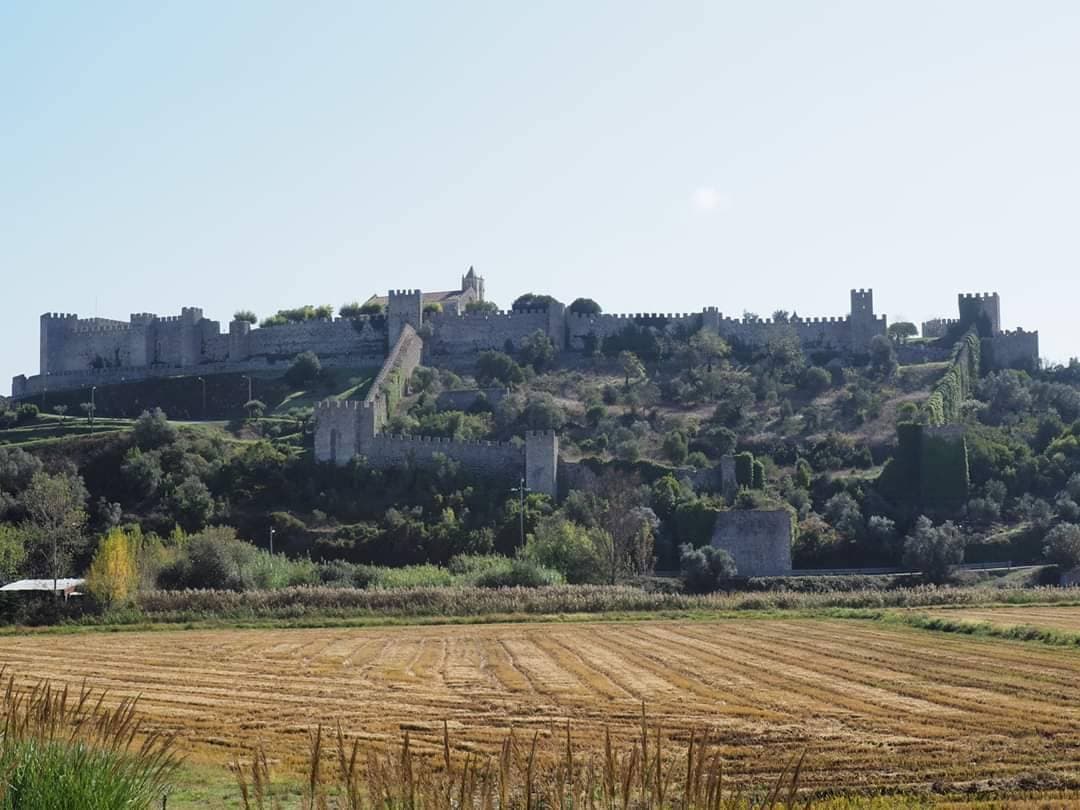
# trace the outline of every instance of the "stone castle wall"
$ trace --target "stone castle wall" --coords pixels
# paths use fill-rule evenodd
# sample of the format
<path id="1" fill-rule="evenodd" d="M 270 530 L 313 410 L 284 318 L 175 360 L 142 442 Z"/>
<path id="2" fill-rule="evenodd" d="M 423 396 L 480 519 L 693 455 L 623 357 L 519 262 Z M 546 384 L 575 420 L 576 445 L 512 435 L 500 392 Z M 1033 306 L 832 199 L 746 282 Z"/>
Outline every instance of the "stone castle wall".
<path id="1" fill-rule="evenodd" d="M 554 432 L 527 432 L 524 442 L 467 442 L 438 437 L 394 436 L 382 432 L 397 403 L 406 392 L 409 379 L 419 363 L 424 350 L 423 341 L 408 322 L 402 322 L 399 336 L 362 403 L 325 401 L 317 406 L 315 413 L 315 457 L 317 461 L 343 465 L 359 457 L 365 458 L 368 464 L 380 468 L 414 465 L 432 466 L 443 457 L 461 465 L 464 470 L 474 474 L 501 478 L 512 484 L 524 479 L 531 489 L 554 497 L 557 493 L 558 441 Z"/>
<path id="2" fill-rule="evenodd" d="M 733 556 L 739 576 L 778 576 L 789 574 L 792 569 L 791 544 L 791 515 L 784 510 L 768 511 L 730 510 L 718 513 L 711 544 L 714 547 L 723 549 Z"/>
<path id="3" fill-rule="evenodd" d="M 160 376 L 159 368 L 170 368 L 169 375 L 198 365 L 201 373 L 235 370 L 241 363 L 287 361 L 303 351 L 313 351 L 327 365 L 369 365 L 381 361 L 407 326 L 424 335 L 424 362 L 451 367 L 467 367 L 480 351 L 519 347 L 526 338 L 539 331 L 549 336 L 559 351 L 583 352 L 632 325 L 655 327 L 674 333 L 707 328 L 733 342 L 760 347 L 776 336 L 793 335 L 805 348 L 857 353 L 865 352 L 874 336 L 886 333 L 887 321 L 874 313 L 872 290 L 852 290 L 848 316 L 819 318 L 794 317 L 785 322 L 726 317 L 714 306 L 695 313 L 579 316 L 557 303 L 544 310 L 485 313 L 423 313 L 420 290 L 391 290 L 385 315 L 312 321 L 253 329 L 248 323 L 233 321 L 224 335 L 218 322 L 205 319 L 200 308 L 184 308 L 180 316 L 162 317 L 147 313 L 132 315 L 128 322 L 54 314 L 42 315 L 40 339 L 41 375 L 15 378 L 12 392 L 16 398 L 49 387 L 86 385 L 111 375 L 96 375 L 94 366 L 111 368 L 123 379 Z M 1025 338 L 1014 337 L 991 344 L 990 352 L 1000 366 L 1031 365 L 1038 363 L 1036 333 L 1024 333 Z M 959 296 L 961 317 L 978 317 L 999 335 L 1000 301 L 997 294 Z M 924 323 L 924 330 L 948 329 L 949 321 Z"/>
<path id="4" fill-rule="evenodd" d="M 1039 333 L 1019 330 L 1006 331 L 982 340 L 982 361 L 987 370 L 1020 369 L 1031 371 L 1037 368 L 1039 356 Z"/>
<path id="5" fill-rule="evenodd" d="M 482 351 L 489 350 L 504 351 L 508 343 L 517 348 L 528 337 L 538 331 L 550 336 L 558 348 L 564 344 L 564 328 L 562 324 L 562 307 L 558 311 L 540 310 L 516 311 L 489 313 L 466 313 L 459 315 L 451 313 L 433 313 L 425 316 L 425 324 L 429 327 L 430 335 L 425 342 L 425 357 L 430 358 L 433 364 L 437 358 L 471 357 Z"/>

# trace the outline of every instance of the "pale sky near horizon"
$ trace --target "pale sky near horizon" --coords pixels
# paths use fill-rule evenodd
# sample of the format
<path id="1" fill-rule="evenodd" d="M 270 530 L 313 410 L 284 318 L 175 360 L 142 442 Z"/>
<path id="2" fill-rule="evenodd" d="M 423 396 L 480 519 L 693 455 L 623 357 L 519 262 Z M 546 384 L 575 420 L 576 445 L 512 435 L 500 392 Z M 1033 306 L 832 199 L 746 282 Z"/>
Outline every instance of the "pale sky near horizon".
<path id="1" fill-rule="evenodd" d="M 1042 355 L 1058 362 L 1079 354 L 1080 235 L 1080 3 L 946 0 L 903 2 L 582 2 L 512 3 L 62 2 L 0 3 L 0 291 L 0 391 L 8 392 L 11 375 L 38 371 L 38 316 L 47 310 L 126 319 L 131 312 L 175 313 L 194 305 L 225 324 L 237 308 L 265 314 L 304 303 L 338 305 L 392 288 L 453 289 L 469 264 L 486 277 L 489 296 L 504 306 L 524 291 L 596 298 L 610 312 L 684 312 L 714 304 L 727 314 L 793 309 L 805 316 L 844 315 L 851 287 L 874 287 L 876 310 L 894 320 L 955 316 L 958 291 L 999 291 L 1004 325 L 1040 330 Z"/>

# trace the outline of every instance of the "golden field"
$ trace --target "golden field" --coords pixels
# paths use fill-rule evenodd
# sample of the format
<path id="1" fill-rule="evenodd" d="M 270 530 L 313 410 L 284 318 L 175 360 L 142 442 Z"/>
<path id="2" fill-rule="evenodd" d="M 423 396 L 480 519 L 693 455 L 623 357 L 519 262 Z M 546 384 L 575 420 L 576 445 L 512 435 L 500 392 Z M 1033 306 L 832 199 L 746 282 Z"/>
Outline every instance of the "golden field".
<path id="1" fill-rule="evenodd" d="M 307 754 L 307 732 L 318 724 L 342 727 L 349 737 L 396 746 L 407 729 L 418 751 L 441 755 L 444 719 L 456 751 L 496 751 L 508 730 L 558 739 L 568 722 L 581 747 L 596 749 L 608 726 L 619 743 L 637 735 L 644 700 L 651 725 L 660 725 L 673 746 L 684 747 L 691 729 L 711 731 L 734 774 L 775 773 L 794 756 L 807 752 L 802 787 L 918 789 L 936 783 L 958 788 L 978 779 L 990 790 L 1048 787 L 1080 770 L 1080 652 L 1045 645 L 922 631 L 865 620 L 773 619 L 405 627 L 374 629 L 256 629 L 21 635 L 0 638 L 0 661 L 25 685 L 44 678 L 107 689 L 112 700 L 138 695 L 140 711 L 152 728 L 179 732 L 182 748 L 194 763 L 223 764 L 262 743 L 271 756 L 300 767 Z"/>

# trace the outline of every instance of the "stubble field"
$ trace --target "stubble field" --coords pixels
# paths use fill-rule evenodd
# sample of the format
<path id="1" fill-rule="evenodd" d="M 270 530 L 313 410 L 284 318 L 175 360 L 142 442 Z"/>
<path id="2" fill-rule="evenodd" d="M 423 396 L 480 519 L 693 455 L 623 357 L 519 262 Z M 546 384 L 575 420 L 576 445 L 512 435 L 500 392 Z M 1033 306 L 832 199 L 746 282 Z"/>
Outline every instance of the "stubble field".
<path id="1" fill-rule="evenodd" d="M 494 751 L 512 726 L 516 733 L 564 735 L 567 719 L 580 746 L 595 750 L 608 727 L 618 742 L 637 734 L 643 700 L 649 717 L 674 744 L 685 743 L 691 729 L 709 730 L 722 742 L 731 773 L 775 773 L 792 757 L 806 751 L 804 787 L 916 789 L 938 784 L 960 789 L 975 779 L 991 790 L 1048 787 L 1080 771 L 1080 652 L 1041 645 L 936 633 L 863 621 L 810 619 L 747 619 L 735 621 L 590 623 L 345 629 L 217 630 L 0 637 L 0 661 L 26 685 L 41 678 L 108 689 L 113 699 L 139 694 L 141 711 L 154 728 L 179 731 L 182 747 L 195 762 L 224 764 L 262 742 L 272 757 L 298 765 L 306 754 L 307 731 L 320 722 L 374 743 L 397 743 L 406 728 L 420 751 L 441 752 L 444 719 L 456 750 Z"/>

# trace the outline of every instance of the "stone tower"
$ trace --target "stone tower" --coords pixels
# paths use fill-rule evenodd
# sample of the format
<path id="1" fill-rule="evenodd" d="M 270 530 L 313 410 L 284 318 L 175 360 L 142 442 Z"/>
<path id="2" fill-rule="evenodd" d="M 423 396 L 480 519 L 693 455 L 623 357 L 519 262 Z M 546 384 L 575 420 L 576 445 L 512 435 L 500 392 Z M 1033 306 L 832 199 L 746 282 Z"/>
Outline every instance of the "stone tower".
<path id="1" fill-rule="evenodd" d="M 474 268 L 470 266 L 468 272 L 462 277 L 461 288 L 462 292 L 471 289 L 475 292 L 478 301 L 485 301 L 484 279 L 475 272 Z"/>
<path id="2" fill-rule="evenodd" d="M 388 344 L 388 351 L 392 350 L 398 339 L 405 324 L 411 325 L 414 329 L 419 330 L 422 324 L 423 314 L 422 294 L 420 290 L 391 290 L 388 295 L 387 316 Z"/>
<path id="3" fill-rule="evenodd" d="M 77 321 L 77 315 L 70 314 L 44 313 L 40 318 L 40 374 L 46 374 L 66 370 L 63 360 L 66 346 L 68 332 L 72 329 Z"/>
<path id="4" fill-rule="evenodd" d="M 869 347 L 870 342 L 876 332 L 876 317 L 874 313 L 873 296 L 873 289 L 851 289 L 851 298 L 850 321 L 851 349 L 856 352 L 865 352 Z"/>
<path id="5" fill-rule="evenodd" d="M 1000 306 L 1000 301 L 998 293 L 987 293 L 959 294 L 958 299 L 959 317 L 965 328 L 973 323 L 977 326 L 981 337 L 990 337 L 1001 333 Z"/>
<path id="6" fill-rule="evenodd" d="M 557 494 L 558 438 L 554 431 L 527 431 L 525 438 L 525 472 L 526 486 L 534 492 L 546 494 L 554 498 Z"/>

